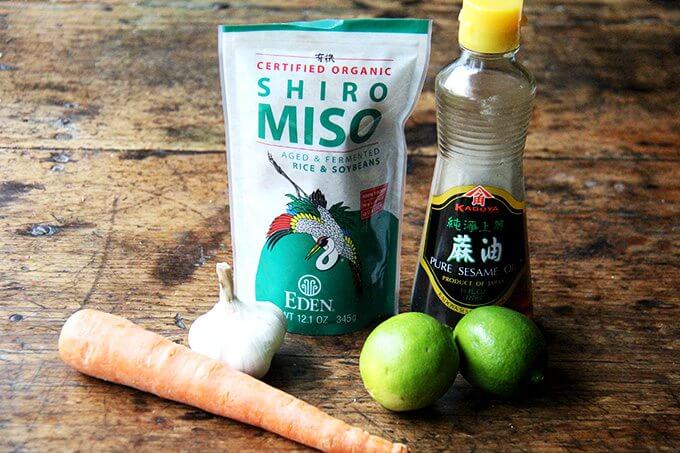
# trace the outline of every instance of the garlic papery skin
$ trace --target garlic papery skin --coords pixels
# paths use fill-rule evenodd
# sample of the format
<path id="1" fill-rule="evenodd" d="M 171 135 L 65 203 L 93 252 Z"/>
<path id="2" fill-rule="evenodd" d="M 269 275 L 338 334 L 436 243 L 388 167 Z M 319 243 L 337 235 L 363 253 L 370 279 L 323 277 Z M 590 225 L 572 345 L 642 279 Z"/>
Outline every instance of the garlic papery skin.
<path id="1" fill-rule="evenodd" d="M 244 302 L 234 298 L 232 287 L 232 269 L 227 263 L 217 263 L 216 269 L 220 286 L 220 299 L 213 308 L 196 319 L 189 330 L 188 340 L 190 348 L 199 353 L 228 364 L 231 368 L 241 371 L 257 378 L 264 376 L 270 368 L 272 358 L 282 344 L 286 331 L 286 320 L 282 311 L 270 302 Z"/>

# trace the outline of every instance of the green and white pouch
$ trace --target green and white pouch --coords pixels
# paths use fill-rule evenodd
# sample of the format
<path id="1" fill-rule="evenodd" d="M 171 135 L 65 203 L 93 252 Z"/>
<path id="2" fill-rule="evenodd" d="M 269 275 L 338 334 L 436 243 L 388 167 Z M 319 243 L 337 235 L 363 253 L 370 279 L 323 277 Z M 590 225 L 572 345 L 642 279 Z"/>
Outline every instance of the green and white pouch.
<path id="1" fill-rule="evenodd" d="M 220 68 L 225 120 L 236 295 L 242 300 L 270 301 L 280 307 L 287 317 L 289 332 L 314 335 L 340 334 L 358 330 L 379 317 L 393 315 L 398 311 L 399 249 L 406 160 L 404 126 L 422 88 L 429 55 L 431 21 L 415 19 L 352 19 L 253 25 L 221 25 L 219 35 Z"/>

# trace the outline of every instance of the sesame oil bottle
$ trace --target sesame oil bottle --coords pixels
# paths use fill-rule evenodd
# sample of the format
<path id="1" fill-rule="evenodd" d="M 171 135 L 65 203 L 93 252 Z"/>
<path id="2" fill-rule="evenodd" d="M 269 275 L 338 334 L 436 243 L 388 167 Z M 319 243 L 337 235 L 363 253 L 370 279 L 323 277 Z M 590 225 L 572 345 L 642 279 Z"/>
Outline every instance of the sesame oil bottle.
<path id="1" fill-rule="evenodd" d="M 524 198 L 523 153 L 536 87 L 534 77 L 516 61 L 522 15 L 522 0 L 464 0 L 460 16 L 459 40 L 461 56 L 438 74 L 436 81 L 437 126 L 439 151 L 437 156 L 410 309 L 427 313 L 452 327 L 466 313 L 476 307 L 494 304 L 503 305 L 529 315 L 532 310 L 531 288 Z"/>

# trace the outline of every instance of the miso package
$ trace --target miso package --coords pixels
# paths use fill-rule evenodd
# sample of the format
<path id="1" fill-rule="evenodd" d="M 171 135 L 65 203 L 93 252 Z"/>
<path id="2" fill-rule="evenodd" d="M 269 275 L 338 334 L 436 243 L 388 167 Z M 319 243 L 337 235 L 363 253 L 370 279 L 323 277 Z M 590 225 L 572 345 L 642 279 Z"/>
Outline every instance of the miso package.
<path id="1" fill-rule="evenodd" d="M 406 159 L 404 126 L 422 88 L 429 55 L 430 21 L 413 19 L 354 19 L 274 24 L 221 26 L 219 36 L 220 68 L 225 118 L 231 224 L 236 296 L 242 300 L 271 301 L 284 311 L 290 332 L 313 335 L 341 334 L 362 328 L 375 319 L 394 314 L 398 311 L 399 257 Z"/>

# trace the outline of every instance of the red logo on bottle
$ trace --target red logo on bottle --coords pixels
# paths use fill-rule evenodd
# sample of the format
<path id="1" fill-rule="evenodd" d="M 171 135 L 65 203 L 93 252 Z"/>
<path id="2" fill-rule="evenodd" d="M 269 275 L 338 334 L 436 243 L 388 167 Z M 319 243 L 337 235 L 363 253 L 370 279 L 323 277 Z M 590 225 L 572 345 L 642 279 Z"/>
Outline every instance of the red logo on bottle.
<path id="1" fill-rule="evenodd" d="M 479 185 L 467 192 L 462 196 L 467 197 L 472 197 L 472 206 L 485 206 L 486 200 L 488 198 L 494 198 L 494 196 L 480 185 Z"/>

